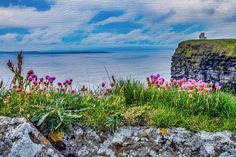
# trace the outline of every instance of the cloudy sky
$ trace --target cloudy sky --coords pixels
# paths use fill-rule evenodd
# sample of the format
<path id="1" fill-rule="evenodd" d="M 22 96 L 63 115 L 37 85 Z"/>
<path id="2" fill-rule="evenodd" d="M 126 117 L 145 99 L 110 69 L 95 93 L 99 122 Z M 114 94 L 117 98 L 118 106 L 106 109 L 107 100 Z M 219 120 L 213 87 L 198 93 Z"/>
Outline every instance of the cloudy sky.
<path id="1" fill-rule="evenodd" d="M 180 41 L 193 38 L 197 38 L 200 32 L 205 32 L 209 38 L 236 38 L 236 0 L 0 0 L 0 51 L 31 50 L 72 50 L 95 49 L 103 49 L 112 48 L 117 49 L 148 48 L 160 49 L 163 48 L 175 48 Z"/>

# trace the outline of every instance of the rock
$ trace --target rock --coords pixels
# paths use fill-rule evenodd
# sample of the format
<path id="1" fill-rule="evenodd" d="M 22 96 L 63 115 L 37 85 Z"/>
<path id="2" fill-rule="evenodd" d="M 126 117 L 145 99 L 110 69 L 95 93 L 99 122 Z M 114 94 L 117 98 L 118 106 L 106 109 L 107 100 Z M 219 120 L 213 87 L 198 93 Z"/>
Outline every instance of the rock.
<path id="1" fill-rule="evenodd" d="M 23 118 L 16 118 L 0 117 L 0 156 L 7 157 L 56 157 L 60 157 L 64 156 L 62 155 L 56 150 L 52 147 L 47 139 L 30 123 L 25 119 Z"/>
<path id="2" fill-rule="evenodd" d="M 167 129 L 168 134 L 165 135 L 161 134 L 161 130 L 157 128 L 153 127 L 121 127 L 115 134 L 109 133 L 93 132 L 89 129 L 78 126 L 71 127 L 70 130 L 65 133 L 63 142 L 64 142 L 68 149 L 62 153 L 65 155 L 72 154 L 75 156 L 109 156 L 113 157 L 118 156 L 154 156 L 166 157 L 185 156 L 220 156 L 224 157 L 229 156 L 236 156 L 236 147 L 235 134 L 227 131 L 223 132 L 210 133 L 204 131 L 195 133 L 182 128 L 173 128 Z M 77 136 L 75 135 L 79 132 L 82 133 Z"/>
<path id="3" fill-rule="evenodd" d="M 100 134 L 90 129 L 85 129 L 80 126 L 81 125 L 76 125 L 68 130 L 65 134 L 64 132 L 63 142 L 66 146 L 66 150 L 63 150 L 62 153 L 66 156 L 72 154 L 75 156 L 83 157 L 84 156 L 92 156 L 96 155 L 99 150 L 100 144 L 104 143 L 103 142 L 102 137 L 103 139 L 103 136 L 101 132 Z"/>
<path id="4" fill-rule="evenodd" d="M 14 118 L 0 117 L 0 157 L 4 156 L 15 157 L 59 157 L 63 156 L 74 157 L 97 157 L 110 156 L 108 157 L 125 156 L 133 157 L 140 156 L 163 157 L 174 157 L 178 156 L 182 157 L 195 156 L 205 156 L 236 157 L 236 135 L 228 131 L 211 133 L 203 131 L 199 132 L 192 132 L 182 128 L 170 128 L 168 129 L 144 126 L 140 127 L 123 126 L 116 133 L 95 131 L 76 124 L 64 132 L 62 141 L 66 148 L 60 152 L 56 150 L 38 130 L 23 118 Z"/>
<path id="5" fill-rule="evenodd" d="M 185 77 L 198 80 L 202 80 L 205 82 L 220 82 L 222 85 L 234 88 L 236 91 L 236 40 L 203 40 L 205 41 L 197 40 L 192 40 L 186 41 L 181 42 L 172 57 L 171 73 L 171 77 L 175 79 L 180 79 Z"/>

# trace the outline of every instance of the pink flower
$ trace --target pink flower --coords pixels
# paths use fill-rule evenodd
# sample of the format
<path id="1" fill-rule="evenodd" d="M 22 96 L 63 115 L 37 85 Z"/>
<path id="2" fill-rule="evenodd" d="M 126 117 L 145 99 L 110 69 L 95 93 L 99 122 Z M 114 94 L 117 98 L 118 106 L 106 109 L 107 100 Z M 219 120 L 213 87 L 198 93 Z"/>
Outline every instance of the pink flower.
<path id="1" fill-rule="evenodd" d="M 18 92 L 22 92 L 22 89 L 21 88 L 17 88 L 16 91 L 16 92 L 20 93 Z"/>
<path id="2" fill-rule="evenodd" d="M 59 82 L 56 84 L 61 87 L 63 85 L 61 84 L 63 83 Z"/>
<path id="3" fill-rule="evenodd" d="M 114 83 L 112 83 L 109 85 L 113 88 L 114 87 Z"/>
<path id="4" fill-rule="evenodd" d="M 47 86 L 49 85 L 49 82 L 44 82 L 44 85 Z"/>
<path id="5" fill-rule="evenodd" d="M 203 81 L 201 80 L 199 80 L 198 83 L 203 83 Z"/>
<path id="6" fill-rule="evenodd" d="M 40 83 L 43 82 L 44 78 L 39 78 L 39 81 Z"/>
<path id="7" fill-rule="evenodd" d="M 221 86 L 217 86 L 216 89 L 216 90 L 220 90 L 221 88 Z"/>
<path id="8" fill-rule="evenodd" d="M 216 90 L 220 90 L 221 88 L 220 84 L 218 83 L 216 83 L 215 86 Z"/>
<path id="9" fill-rule="evenodd" d="M 73 94 L 75 94 L 77 92 L 74 90 L 69 91 Z"/>
<path id="10" fill-rule="evenodd" d="M 68 79 L 68 85 L 71 85 L 73 81 L 71 78 L 69 81 Z"/>
<path id="11" fill-rule="evenodd" d="M 30 77 L 34 78 L 38 77 L 34 74 L 31 74 Z"/>
<path id="12" fill-rule="evenodd" d="M 51 76 L 47 75 L 44 77 L 48 80 L 50 77 Z"/>
<path id="13" fill-rule="evenodd" d="M 182 84 L 182 86 L 181 86 L 183 90 L 187 90 L 188 86 L 187 88 L 187 84 Z"/>
<path id="14" fill-rule="evenodd" d="M 187 81 L 187 78 L 183 77 L 185 78 L 182 78 L 182 81 L 185 82 Z"/>
<path id="15" fill-rule="evenodd" d="M 162 82 L 166 81 L 165 80 L 164 78 L 159 78 L 158 80 Z"/>
<path id="16" fill-rule="evenodd" d="M 192 84 L 196 83 L 197 82 L 193 79 L 189 79 L 188 82 Z"/>
<path id="17" fill-rule="evenodd" d="M 67 86 L 67 80 L 62 83 L 64 84 L 62 85 Z"/>
<path id="18" fill-rule="evenodd" d="M 106 83 L 104 82 L 102 82 L 101 86 L 102 84 L 102 87 L 105 87 Z"/>
<path id="19" fill-rule="evenodd" d="M 31 76 L 27 79 L 31 82 L 33 81 L 33 78 Z"/>
<path id="20" fill-rule="evenodd" d="M 54 80 L 51 78 L 50 78 L 47 80 L 51 83 L 53 83 Z"/>
<path id="21" fill-rule="evenodd" d="M 177 82 L 177 85 L 180 85 L 181 84 L 181 80 L 177 80 L 176 84 Z"/>
<path id="22" fill-rule="evenodd" d="M 109 88 L 105 90 L 109 93 L 113 92 L 112 91 L 112 90 L 113 89 Z"/>
<path id="23" fill-rule="evenodd" d="M 38 85 L 37 81 L 34 81 L 33 83 L 36 87 Z"/>
<path id="24" fill-rule="evenodd" d="M 202 90 L 203 89 L 203 85 L 204 84 L 201 83 L 197 84 L 197 88 L 198 90 Z"/>
<path id="25" fill-rule="evenodd" d="M 152 74 L 150 77 L 152 78 L 150 79 L 154 79 L 155 77 L 156 76 Z"/>
<path id="26" fill-rule="evenodd" d="M 207 92 L 211 91 L 213 89 L 209 88 L 204 88 L 204 91 Z"/>

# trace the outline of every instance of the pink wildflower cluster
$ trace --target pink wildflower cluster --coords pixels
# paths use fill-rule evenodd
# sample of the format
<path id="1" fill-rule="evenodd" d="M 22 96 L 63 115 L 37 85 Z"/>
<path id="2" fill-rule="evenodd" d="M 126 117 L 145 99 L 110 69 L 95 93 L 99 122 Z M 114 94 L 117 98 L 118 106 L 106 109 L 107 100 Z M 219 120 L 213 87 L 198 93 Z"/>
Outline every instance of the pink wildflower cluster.
<path id="1" fill-rule="evenodd" d="M 112 92 L 113 88 L 115 85 L 112 81 L 112 83 L 109 84 L 111 85 L 107 85 L 106 82 L 102 82 L 101 85 L 103 92 L 104 95 L 108 95 L 107 94 Z"/>
<path id="2" fill-rule="evenodd" d="M 189 79 L 185 78 L 179 79 L 181 80 L 170 79 L 170 82 L 166 81 L 164 81 L 166 80 L 159 75 L 161 74 L 155 74 L 157 75 L 152 75 L 149 77 L 147 79 L 149 87 L 153 87 L 155 86 L 160 89 L 166 89 L 173 88 L 177 88 L 179 92 L 188 92 L 191 96 L 193 92 L 197 92 L 200 94 L 206 94 L 210 92 L 215 88 L 216 90 L 220 90 L 221 88 L 220 84 L 219 83 L 215 83 L 217 84 L 203 82 L 202 80 L 197 81 L 193 79 Z"/>
<path id="3" fill-rule="evenodd" d="M 38 90 L 40 92 L 44 92 L 48 90 L 54 90 L 55 88 L 53 88 L 53 83 L 55 82 L 56 78 L 56 77 L 48 75 L 47 75 L 43 78 L 44 77 L 38 78 L 37 76 L 33 71 L 29 71 L 27 75 L 27 79 L 29 83 L 30 90 Z M 73 80 L 71 79 L 69 80 L 65 80 L 63 83 L 59 82 L 57 84 L 57 90 L 58 92 L 62 92 L 73 93 L 73 94 L 77 92 L 76 91 L 72 89 L 72 84 Z"/>
<path id="4" fill-rule="evenodd" d="M 72 84 L 73 80 L 71 78 L 70 80 L 66 80 L 63 82 L 58 82 L 57 85 L 58 86 L 57 89 L 58 91 L 63 92 L 67 91 L 74 94 L 75 92 L 76 94 L 76 91 L 72 89 Z"/>
<path id="5" fill-rule="evenodd" d="M 102 82 L 101 85 L 103 93 L 103 95 L 106 95 L 112 92 L 115 85 L 116 81 L 114 76 L 112 76 L 112 82 L 108 85 L 107 86 L 106 82 Z"/>
<path id="6" fill-rule="evenodd" d="M 151 76 L 147 78 L 148 84 L 149 87 L 154 86 L 159 87 L 157 88 L 162 88 L 166 89 L 171 88 L 171 86 L 170 82 L 166 81 L 163 77 L 162 78 L 160 74 L 155 74 L 157 75 L 151 75 Z"/>

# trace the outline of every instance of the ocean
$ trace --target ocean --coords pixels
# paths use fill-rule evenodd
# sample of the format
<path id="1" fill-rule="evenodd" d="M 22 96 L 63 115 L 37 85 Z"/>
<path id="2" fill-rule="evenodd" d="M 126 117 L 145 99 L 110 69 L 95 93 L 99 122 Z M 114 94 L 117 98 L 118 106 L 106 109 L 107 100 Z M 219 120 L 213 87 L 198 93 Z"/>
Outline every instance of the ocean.
<path id="1" fill-rule="evenodd" d="M 89 86 L 91 88 L 95 87 L 103 81 L 109 82 L 109 78 L 113 75 L 118 79 L 125 79 L 129 78 L 139 80 L 145 82 L 147 77 L 152 74 L 159 73 L 164 77 L 168 79 L 170 78 L 171 57 L 174 52 L 160 51 L 145 51 L 141 52 L 115 52 L 107 53 L 103 52 L 95 53 L 91 52 L 83 53 L 42 53 L 35 52 L 27 53 L 23 53 L 23 74 L 26 75 L 27 71 L 32 69 L 40 77 L 47 75 L 45 74 L 56 76 L 56 81 L 62 81 L 66 79 L 74 79 L 74 86 L 79 87 L 83 85 Z M 12 74 L 6 65 L 7 61 L 10 59 L 16 64 L 17 53 L 0 53 L 0 79 L 7 83 L 9 83 L 13 75 Z"/>

